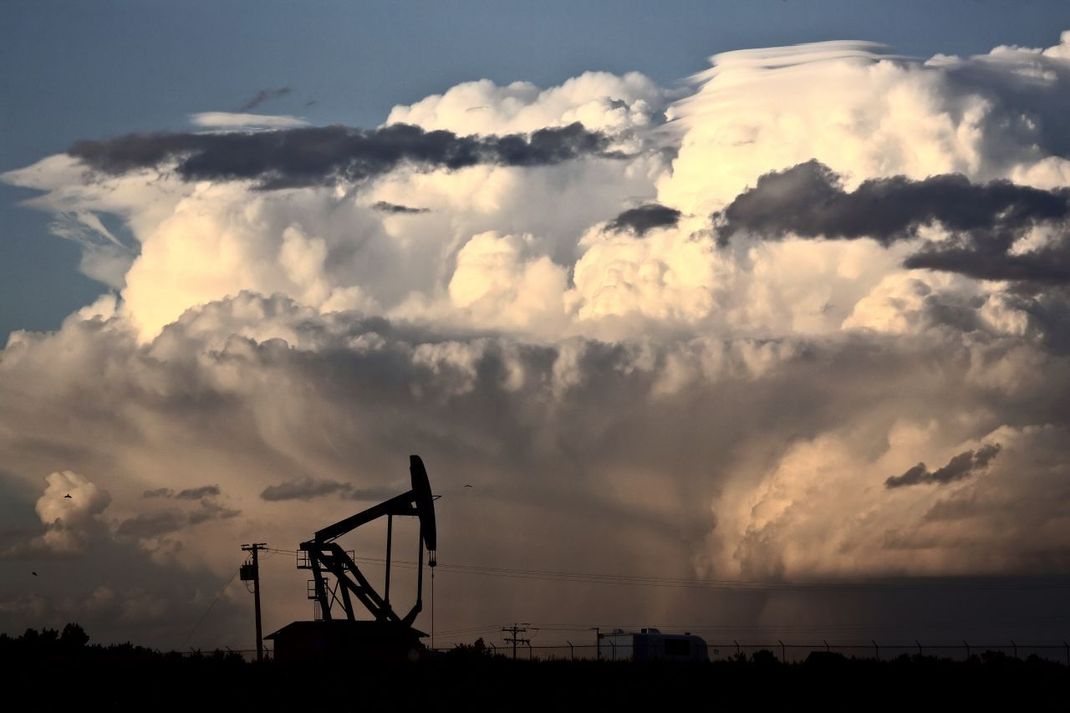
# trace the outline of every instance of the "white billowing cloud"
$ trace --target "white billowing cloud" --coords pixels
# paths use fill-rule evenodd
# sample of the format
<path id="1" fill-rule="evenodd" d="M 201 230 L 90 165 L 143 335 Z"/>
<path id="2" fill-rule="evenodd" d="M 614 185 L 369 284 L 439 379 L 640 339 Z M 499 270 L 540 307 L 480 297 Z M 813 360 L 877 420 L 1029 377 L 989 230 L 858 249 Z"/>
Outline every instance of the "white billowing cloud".
<path id="1" fill-rule="evenodd" d="M 842 322 L 845 329 L 867 329 L 890 334 L 901 334 L 916 333 L 931 325 L 934 317 L 933 308 L 941 304 L 940 298 L 944 297 L 950 300 L 967 300 L 978 293 L 971 281 L 943 274 L 919 270 L 892 273 L 886 276 L 866 295 L 855 303 L 850 315 Z"/>
<path id="2" fill-rule="evenodd" d="M 361 288 L 361 283 L 384 271 L 397 271 L 401 258 L 392 245 L 383 241 L 376 214 L 346 196 L 336 196 L 323 189 L 297 189 L 283 197 L 252 191 L 238 184 L 202 184 L 179 203 L 170 214 L 142 238 L 141 253 L 128 272 L 123 297 L 124 307 L 145 338 L 150 338 L 188 309 L 244 290 L 291 295 L 314 307 L 361 308 L 373 303 Z"/>
<path id="3" fill-rule="evenodd" d="M 281 129 L 307 126 L 308 122 L 297 117 L 286 115 L 267 115 L 248 113 L 216 112 L 203 112 L 190 115 L 190 122 L 201 128 L 234 131 L 244 131 L 260 129 Z"/>
<path id="4" fill-rule="evenodd" d="M 1052 119 L 1059 111 L 1066 68 L 1058 53 L 1004 48 L 974 59 L 939 57 L 923 62 L 892 56 L 865 42 L 820 44 L 719 54 L 693 94 L 671 106 L 673 131 L 666 132 L 658 116 L 671 96 L 640 74 L 589 73 L 544 90 L 521 82 L 502 87 L 487 81 L 467 83 L 391 112 L 388 123 L 405 122 L 464 134 L 526 132 L 580 120 L 589 128 L 631 137 L 630 158 L 591 158 L 542 167 L 479 166 L 426 172 L 404 165 L 366 185 L 262 191 L 239 182 L 186 184 L 167 174 L 150 180 L 146 173 L 87 181 L 70 159 L 51 159 L 7 175 L 8 181 L 49 191 L 34 203 L 63 217 L 58 230 L 87 246 L 85 270 L 121 291 L 121 307 L 147 341 L 187 309 L 245 291 L 287 295 L 322 313 L 350 309 L 392 317 L 509 329 L 543 341 L 580 333 L 619 339 L 643 335 L 653 321 L 744 334 L 821 334 L 858 325 L 877 297 L 858 307 L 913 248 L 905 243 L 889 248 L 868 241 L 738 240 L 728 249 L 715 245 L 706 217 L 764 173 L 815 158 L 843 174 L 848 187 L 866 178 L 903 173 L 914 177 L 959 170 L 978 180 L 1004 175 L 1050 187 L 1064 180 L 1059 157 L 1044 152 L 1060 138 Z M 470 292 L 478 235 L 528 236 L 515 275 L 524 281 L 519 288 Z M 625 209 L 654 199 L 685 212 L 681 224 L 642 235 L 608 232 L 603 225 Z M 134 245 L 98 220 L 105 213 L 116 214 L 128 226 Z M 556 280 L 564 274 L 564 319 L 546 320 L 557 311 Z M 1039 66 L 1047 75 L 1022 87 L 1021 71 Z M 1003 121 L 1019 96 L 1025 97 L 1019 122 Z M 676 159 L 649 147 L 678 140 Z M 378 211 L 380 203 L 419 210 Z M 498 265 L 498 285 L 511 273 Z"/>
<path id="5" fill-rule="evenodd" d="M 645 128 L 659 122 L 659 116 L 671 94 L 640 73 L 632 72 L 619 76 L 604 72 L 586 72 L 555 87 L 542 89 L 528 82 L 514 82 L 503 87 L 485 79 L 456 85 L 443 94 L 429 96 L 411 105 L 396 105 L 388 115 L 387 124 L 408 123 L 430 130 L 450 130 L 460 135 L 526 133 L 547 127 L 563 126 L 580 121 L 587 129 L 615 133 L 635 128 Z"/>
<path id="6" fill-rule="evenodd" d="M 867 178 L 900 175 L 918 179 L 937 174 L 959 172 L 973 179 L 1034 176 L 1041 183 L 1054 167 L 1050 161 L 1070 137 L 1059 118 L 1070 109 L 1070 65 L 1063 56 L 1064 44 L 1046 51 L 999 48 L 988 55 L 966 58 L 938 56 L 926 62 L 884 54 L 875 44 L 851 42 L 824 42 L 792 47 L 728 52 L 711 57 L 713 67 L 693 77 L 698 91 L 670 107 L 669 114 L 680 133 L 680 149 L 672 170 L 659 181 L 659 201 L 691 213 L 719 210 L 763 174 L 815 158 L 844 176 L 849 187 Z"/>
<path id="7" fill-rule="evenodd" d="M 793 444 L 775 465 L 753 485 L 729 488 L 716 507 L 720 526 L 711 538 L 716 569 L 744 575 L 785 577 L 874 574 L 991 574 L 1028 566 L 1059 569 L 1066 566 L 1070 537 L 1064 527 L 1067 518 L 1058 505 L 1043 504 L 1045 493 L 1056 492 L 1055 500 L 1063 502 L 1065 466 L 1060 443 L 1068 436 L 1065 426 L 1000 427 L 980 438 L 958 443 L 941 443 L 941 433 L 934 423 L 898 422 L 888 431 L 885 446 L 873 452 L 859 432 L 833 433 Z M 988 467 L 945 485 L 923 484 L 889 490 L 883 483 L 889 476 L 898 475 L 919 460 L 943 465 L 959 454 L 984 444 L 999 444 L 999 452 Z M 1017 507 L 1035 498 L 1035 519 L 1007 518 L 1004 507 Z"/>
<path id="8" fill-rule="evenodd" d="M 826 334 L 839 330 L 844 319 L 881 279 L 890 272 L 897 273 L 898 265 L 910 249 L 905 245 L 885 248 L 870 240 L 840 241 L 821 241 L 788 239 L 778 242 L 742 241 L 735 247 L 737 264 L 734 271 L 734 283 L 726 303 L 726 317 L 736 330 L 772 334 L 796 333 L 805 334 Z"/>
<path id="9" fill-rule="evenodd" d="M 97 177 L 67 157 L 55 157 L 4 176 L 9 182 L 48 191 L 31 204 L 64 217 L 66 236 L 85 244 L 87 257 L 108 255 L 107 265 L 87 270 L 121 292 L 123 310 L 137 326 L 143 340 L 151 339 L 185 310 L 245 290 L 288 295 L 322 311 L 354 309 L 409 316 L 428 308 L 436 319 L 451 303 L 448 292 L 458 251 L 474 235 L 489 231 L 512 235 L 532 234 L 538 243 L 538 251 L 561 265 L 574 261 L 578 236 L 593 223 L 610 219 L 631 202 L 651 199 L 654 177 L 668 166 L 662 156 L 641 151 L 632 158 L 594 158 L 545 167 L 476 166 L 457 170 L 422 171 L 403 166 L 355 193 L 343 186 L 261 191 L 240 182 L 184 183 L 169 172 Z M 640 75 L 590 75 L 533 98 L 531 119 L 489 125 L 486 131 L 499 134 L 573 123 L 580 107 L 587 122 L 593 121 L 591 112 L 607 111 L 604 129 L 649 129 L 655 107 L 664 104 L 661 91 Z M 96 214 L 116 214 L 129 228 L 132 240 L 118 247 L 102 229 Z M 422 213 L 391 213 L 374 210 L 379 202 L 422 209 Z M 611 119 L 622 111 L 619 102 L 631 102 L 630 119 Z M 471 133 L 480 127 L 455 127 L 459 133 Z M 457 322 L 471 319 L 468 313 L 452 315 Z"/>
<path id="10" fill-rule="evenodd" d="M 720 260 L 715 250 L 712 237 L 708 232 L 692 234 L 682 229 L 654 229 L 640 237 L 628 231 L 613 232 L 600 227 L 587 233 L 579 243 L 584 255 L 575 264 L 573 277 L 574 289 L 567 295 L 570 306 L 579 321 L 636 316 L 652 321 L 667 322 L 694 322 L 708 316 L 713 307 L 718 280 L 716 274 Z"/>
<path id="11" fill-rule="evenodd" d="M 46 530 L 39 540 L 32 543 L 31 548 L 39 546 L 48 552 L 58 554 L 76 554 L 84 550 L 91 538 L 98 535 L 104 527 L 100 517 L 109 504 L 111 499 L 107 492 L 76 472 L 67 470 L 50 473 L 46 478 L 47 487 L 36 503 L 35 509 Z"/>
<path id="12" fill-rule="evenodd" d="M 14 185 L 41 190 L 42 194 L 24 201 L 24 205 L 46 211 L 55 216 L 51 232 L 79 244 L 83 248 L 82 272 L 112 288 L 122 288 L 125 276 L 138 254 L 138 244 L 148 232 L 168 217 L 191 188 L 175 178 L 144 171 L 115 177 L 98 177 L 88 175 L 86 168 L 66 154 L 48 157 L 30 166 L 3 174 L 3 180 Z M 100 215 L 112 215 L 118 218 L 130 232 L 133 239 L 127 240 L 117 236 L 102 224 Z"/>
<path id="13" fill-rule="evenodd" d="M 537 322 L 546 333 L 559 333 L 564 316 L 563 300 L 567 279 L 564 269 L 544 255 L 528 260 L 526 254 L 533 240 L 531 235 L 517 236 L 503 235 L 490 231 L 472 237 L 459 251 L 455 268 L 448 286 L 450 301 L 455 307 L 469 315 L 476 324 L 498 326 L 506 329 L 519 328 L 524 331 L 538 331 Z"/>

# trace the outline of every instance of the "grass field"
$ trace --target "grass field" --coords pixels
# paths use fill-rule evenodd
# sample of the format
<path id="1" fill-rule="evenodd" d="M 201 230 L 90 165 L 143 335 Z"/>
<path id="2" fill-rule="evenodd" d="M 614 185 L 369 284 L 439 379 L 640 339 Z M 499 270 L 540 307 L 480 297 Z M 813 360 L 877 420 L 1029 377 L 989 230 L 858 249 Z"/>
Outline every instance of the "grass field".
<path id="1" fill-rule="evenodd" d="M 1065 665 L 1036 658 L 1021 660 L 999 653 L 982 652 L 963 662 L 917 655 L 882 661 L 817 654 L 804 663 L 781 664 L 771 651 L 704 664 L 670 664 L 586 661 L 514 661 L 463 647 L 413 664 L 284 665 L 274 662 L 248 662 L 235 653 L 184 654 L 158 651 L 129 644 L 105 646 L 90 644 L 80 628 L 68 626 L 63 632 L 31 630 L 17 637 L 0 636 L 0 654 L 9 700 L 25 701 L 8 710 L 61 710 L 216 711 L 232 710 L 311 711 L 459 710 L 464 711 L 529 710 L 827 710 L 833 711 L 916 710 L 1070 710 L 1070 670 Z"/>

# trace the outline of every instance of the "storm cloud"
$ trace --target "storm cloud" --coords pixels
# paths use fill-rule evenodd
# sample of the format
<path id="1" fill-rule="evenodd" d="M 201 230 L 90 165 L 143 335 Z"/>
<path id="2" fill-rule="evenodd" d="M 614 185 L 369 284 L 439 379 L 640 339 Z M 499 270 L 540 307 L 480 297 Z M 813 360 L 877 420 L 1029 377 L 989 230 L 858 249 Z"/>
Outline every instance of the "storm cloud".
<path id="1" fill-rule="evenodd" d="M 210 497 L 220 496 L 221 490 L 218 485 L 208 485 L 194 488 L 180 490 L 175 496 L 177 499 L 188 500 L 201 500 Z"/>
<path id="2" fill-rule="evenodd" d="M 934 484 L 941 485 L 967 478 L 986 468 L 1001 450 L 1000 443 L 986 444 L 975 450 L 969 450 L 955 456 L 944 466 L 931 472 L 924 463 L 919 463 L 900 475 L 887 478 L 884 484 L 888 489 L 921 484 Z"/>
<path id="3" fill-rule="evenodd" d="M 171 498 L 183 500 L 201 500 L 216 497 L 221 495 L 221 490 L 218 485 L 207 485 L 194 488 L 183 489 L 177 492 L 170 488 L 160 488 L 145 490 L 142 496 L 144 498 Z"/>
<path id="4" fill-rule="evenodd" d="M 375 210 L 390 214 L 403 214 L 401 215 L 421 214 L 431 212 L 425 208 L 413 207 L 391 203 L 386 201 L 378 201 L 371 207 Z"/>
<path id="5" fill-rule="evenodd" d="M 744 231 L 775 239 L 791 234 L 811 238 L 843 239 L 872 238 L 884 244 L 917 237 L 919 228 L 936 222 L 951 232 L 962 233 L 1004 231 L 1013 232 L 1040 222 L 1065 220 L 1070 214 L 1070 189 L 1043 190 L 1002 180 L 979 184 L 960 174 L 941 175 L 915 181 L 903 176 L 865 180 L 853 191 L 844 190 L 840 178 L 828 167 L 814 159 L 788 169 L 763 175 L 754 187 L 740 194 L 716 218 L 721 243 Z"/>
<path id="6" fill-rule="evenodd" d="M 168 509 L 142 513 L 117 523 L 116 531 L 117 535 L 138 539 L 148 539 L 185 530 L 189 527 L 210 521 L 238 517 L 240 511 L 209 502 L 203 502 L 196 508 L 187 511 Z"/>
<path id="7" fill-rule="evenodd" d="M 314 479 L 310 477 L 304 477 L 278 483 L 267 487 L 259 495 L 264 501 L 275 502 L 290 500 L 306 500 L 331 495 L 350 500 L 365 500 L 384 499 L 397 493 L 385 488 L 358 488 L 351 483 L 325 479 Z"/>
<path id="8" fill-rule="evenodd" d="M 820 162 L 812 160 L 786 170 L 764 174 L 753 188 L 747 190 L 713 218 L 721 246 L 743 232 L 765 239 L 782 239 L 789 235 L 806 238 L 847 239 L 871 238 L 884 245 L 919 238 L 922 227 L 937 226 L 950 234 L 945 240 L 929 241 L 904 260 L 904 267 L 959 273 L 981 279 L 1018 281 L 1042 285 L 1070 283 L 1070 188 L 1045 190 L 1001 180 L 977 184 L 961 174 L 940 175 L 914 181 L 904 176 L 864 180 L 853 192 L 844 190 L 840 177 Z M 1027 251 L 1016 251 L 1016 243 L 1037 226 L 1050 228 L 1053 234 L 1045 243 Z"/>
<path id="9" fill-rule="evenodd" d="M 657 204 L 648 204 L 626 210 L 608 223 L 607 228 L 614 231 L 630 230 L 638 235 L 643 235 L 648 231 L 656 228 L 671 227 L 677 224 L 681 215 L 680 211 L 669 207 Z"/>
<path id="10" fill-rule="evenodd" d="M 132 134 L 105 140 L 82 140 L 73 144 L 67 153 L 95 171 L 116 175 L 141 169 L 158 168 L 173 163 L 175 172 L 184 180 L 248 180 L 266 190 L 323 184 L 340 180 L 358 182 L 384 174 L 405 162 L 426 168 L 458 169 L 483 164 L 509 166 L 545 166 L 590 156 L 608 158 L 621 158 L 606 134 L 585 129 L 578 121 L 567 126 L 543 128 L 526 135 L 461 136 L 446 130 L 427 131 L 417 126 L 399 123 L 371 130 L 341 126 L 306 127 L 264 132 Z"/>
<path id="11" fill-rule="evenodd" d="M 955 238 L 947 244 L 933 244 L 904 259 L 904 267 L 912 269 L 927 269 L 958 273 L 978 279 L 1014 281 L 1033 285 L 1040 289 L 1049 286 L 1070 284 L 1070 232 L 1063 226 L 1058 234 L 1042 247 L 1023 253 L 1014 253 L 1015 236 L 1006 234 L 993 236 L 973 235 Z"/>

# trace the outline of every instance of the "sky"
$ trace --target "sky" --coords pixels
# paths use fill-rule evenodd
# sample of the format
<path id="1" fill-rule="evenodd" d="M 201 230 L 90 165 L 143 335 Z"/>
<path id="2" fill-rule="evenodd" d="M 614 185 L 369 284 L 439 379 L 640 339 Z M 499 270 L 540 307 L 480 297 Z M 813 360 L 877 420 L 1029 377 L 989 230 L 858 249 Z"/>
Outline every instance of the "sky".
<path id="1" fill-rule="evenodd" d="M 777 2 L 737 3 L 101 3 L 9 2 L 0 14 L 0 445 L 0 632 L 80 620 L 97 640 L 132 640 L 166 648 L 251 645 L 250 596 L 234 577 L 244 541 L 265 541 L 265 629 L 312 614 L 290 551 L 317 529 L 408 487 L 407 455 L 422 455 L 438 499 L 441 567 L 436 575 L 438 643 L 468 640 L 520 619 L 563 631 L 597 625 L 680 627 L 718 637 L 1065 640 L 1070 569 L 1070 290 L 1070 5 L 1064 2 Z M 381 557 L 381 531 L 348 542 L 363 556 Z M 649 578 L 623 586 L 549 571 Z"/>

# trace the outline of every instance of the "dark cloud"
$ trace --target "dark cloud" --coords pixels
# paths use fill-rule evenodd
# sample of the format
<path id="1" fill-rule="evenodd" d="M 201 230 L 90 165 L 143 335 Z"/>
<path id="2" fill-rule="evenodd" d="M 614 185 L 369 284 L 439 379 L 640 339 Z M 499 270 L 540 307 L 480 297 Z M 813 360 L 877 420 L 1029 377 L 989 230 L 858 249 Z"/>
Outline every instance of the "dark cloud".
<path id="1" fill-rule="evenodd" d="M 767 173 L 715 217 L 721 245 L 742 231 L 776 239 L 792 234 L 808 238 L 847 239 L 870 237 L 884 244 L 917 237 L 919 228 L 938 222 L 951 233 L 951 239 L 929 244 L 905 260 L 905 267 L 955 272 L 983 279 L 1026 281 L 1049 284 L 1070 282 L 1070 245 L 1064 221 L 1070 218 L 1070 189 L 1048 191 L 1000 180 L 982 184 L 973 183 L 960 174 L 940 175 L 917 181 L 901 176 L 866 180 L 850 193 L 844 190 L 838 176 L 826 166 L 813 160 L 780 172 Z M 1030 228 L 1042 223 L 1056 223 L 1056 236 L 1048 245 L 1031 252 L 1012 254 L 1013 243 Z"/>
<path id="2" fill-rule="evenodd" d="M 326 480 L 317 480 L 305 477 L 269 486 L 262 491 L 261 498 L 267 501 L 306 500 L 321 496 L 335 494 L 346 489 L 347 485 L 338 481 Z"/>
<path id="3" fill-rule="evenodd" d="M 512 166 L 551 165 L 587 156 L 618 158 L 623 155 L 610 150 L 610 139 L 604 133 L 589 131 L 577 122 L 568 126 L 541 129 L 529 135 L 459 136 L 446 130 L 428 131 L 412 125 L 397 124 L 375 129 L 362 129 L 342 126 L 310 127 L 251 133 L 174 133 L 132 134 L 106 140 L 84 140 L 76 142 L 67 152 L 94 170 L 110 174 L 120 174 L 134 170 L 161 167 L 174 162 L 174 170 L 185 180 L 252 180 L 265 189 L 318 185 L 338 180 L 359 181 L 376 177 L 406 162 L 430 168 L 458 169 L 480 164 Z"/>
<path id="4" fill-rule="evenodd" d="M 139 539 L 145 539 L 176 531 L 184 527 L 186 523 L 186 518 L 184 514 L 175 510 L 165 510 L 148 513 L 143 513 L 123 521 L 118 526 L 116 530 L 117 535 Z"/>
<path id="5" fill-rule="evenodd" d="M 326 479 L 315 479 L 308 477 L 303 477 L 269 486 L 261 493 L 261 498 L 268 501 L 307 500 L 324 496 L 333 495 L 352 500 L 368 500 L 385 499 L 398 493 L 383 488 L 368 488 L 364 489 L 356 488 L 352 484 Z"/>
<path id="6" fill-rule="evenodd" d="M 1070 191 L 1063 189 L 1049 191 L 1013 184 L 1005 179 L 977 185 L 961 174 L 940 175 L 917 181 L 901 176 L 866 180 L 853 192 L 844 192 L 839 177 L 830 169 L 814 159 L 781 172 L 770 173 L 759 178 L 756 186 L 739 195 L 718 216 L 721 240 L 725 241 L 738 232 L 745 231 L 778 238 L 792 233 L 805 237 L 822 237 L 836 239 L 873 238 L 885 244 L 916 236 L 918 228 L 938 221 L 951 232 L 962 233 L 983 230 L 1016 230 L 1039 222 L 1066 219 L 1070 214 Z"/>
<path id="7" fill-rule="evenodd" d="M 378 211 L 394 214 L 421 214 L 430 212 L 428 208 L 413 207 L 395 204 L 384 201 L 378 201 L 371 207 Z"/>
<path id="8" fill-rule="evenodd" d="M 239 107 L 239 111 L 246 112 L 255 109 L 267 101 L 285 96 L 291 93 L 292 89 L 286 85 L 282 87 L 262 89 L 246 101 Z"/>
<path id="9" fill-rule="evenodd" d="M 120 522 L 115 531 L 118 535 L 135 539 L 147 539 L 179 531 L 187 527 L 213 520 L 228 519 L 238 516 L 241 512 L 212 503 L 202 502 L 198 507 L 188 512 L 172 509 L 143 513 Z"/>
<path id="10" fill-rule="evenodd" d="M 142 495 L 143 498 L 171 498 L 185 500 L 201 500 L 207 498 L 219 496 L 222 493 L 218 485 L 208 485 L 194 488 L 184 489 L 180 491 L 176 492 L 170 488 L 162 488 L 147 490 Z"/>
<path id="11" fill-rule="evenodd" d="M 1012 234 L 988 236 L 979 235 L 963 236 L 951 240 L 949 244 L 931 244 L 905 260 L 904 267 L 915 269 L 929 269 L 962 274 L 979 279 L 1034 283 L 1041 286 L 1070 284 L 1070 236 L 1063 232 L 1046 245 L 1036 250 L 1016 254 L 1011 252 L 1016 235 Z"/>
<path id="12" fill-rule="evenodd" d="M 893 488 L 921 484 L 945 484 L 966 478 L 985 468 L 1001 449 L 1000 443 L 984 444 L 976 450 L 969 450 L 955 456 L 945 466 L 930 472 L 924 463 L 919 463 L 898 476 L 892 476 L 885 480 L 886 488 Z"/>
<path id="13" fill-rule="evenodd" d="M 218 496 L 222 493 L 218 485 L 208 485 L 195 488 L 181 490 L 174 496 L 178 499 L 189 500 L 201 500 L 210 497 Z"/>
<path id="14" fill-rule="evenodd" d="M 214 503 L 202 502 L 198 508 L 192 511 L 187 514 L 187 521 L 190 525 L 194 525 L 211 520 L 230 519 L 239 515 L 240 511 L 222 506 Z"/>
<path id="15" fill-rule="evenodd" d="M 681 215 L 680 211 L 660 204 L 646 204 L 623 212 L 607 224 L 608 229 L 615 231 L 630 230 L 639 236 L 652 229 L 676 225 Z"/>

